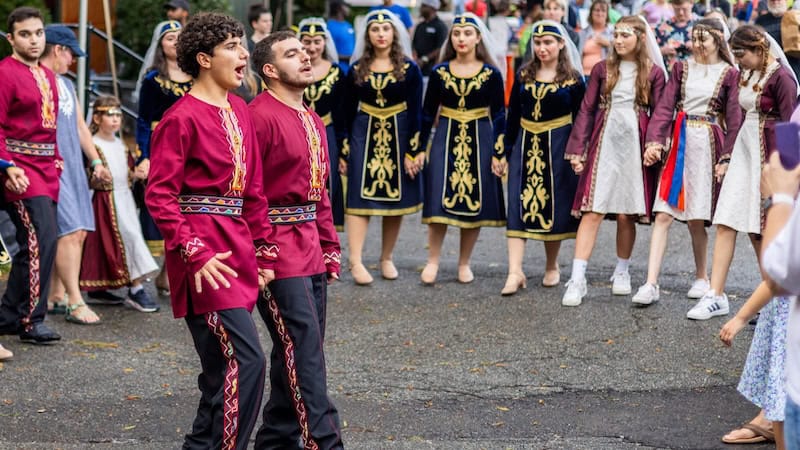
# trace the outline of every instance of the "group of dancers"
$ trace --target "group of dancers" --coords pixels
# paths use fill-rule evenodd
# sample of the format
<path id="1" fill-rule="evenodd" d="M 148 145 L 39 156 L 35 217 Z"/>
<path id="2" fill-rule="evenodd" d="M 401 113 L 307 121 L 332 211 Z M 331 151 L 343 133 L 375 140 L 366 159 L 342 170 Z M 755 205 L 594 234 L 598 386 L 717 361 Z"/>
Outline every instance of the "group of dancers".
<path id="1" fill-rule="evenodd" d="M 368 13 L 345 81 L 334 63 L 329 36 L 321 19 L 306 19 L 298 33 L 309 51 L 318 81 L 305 92 L 310 105 L 324 105 L 319 114 L 330 118 L 331 161 L 339 161 L 339 174 L 332 173 L 334 216 L 347 232 L 351 273 L 356 284 L 365 285 L 374 281 L 361 258 L 370 216 L 383 216 L 380 271 L 386 280 L 398 277 L 392 258 L 402 216 L 422 210 L 422 221 L 428 225 L 429 258 L 421 274 L 422 284 L 436 283 L 443 239 L 448 225 L 461 229 L 457 280 L 465 284 L 474 280 L 469 261 L 481 227 L 507 227 L 508 277 L 501 294 L 510 295 L 527 286 L 523 263 L 526 239 L 543 241 L 547 260 L 541 284 L 551 287 L 561 283 L 557 258 L 562 240 L 576 238 L 572 270 L 561 301 L 564 306 L 579 306 L 587 293 L 586 269 L 603 218 L 617 220 L 617 262 L 612 278 L 612 295 L 632 294 L 629 266 L 638 223 L 652 223 L 647 279 L 631 299 L 636 305 L 650 305 L 659 299 L 658 277 L 666 248 L 669 226 L 676 219 L 688 225 L 695 262 L 695 276 L 687 295 L 699 301 L 686 315 L 698 321 L 729 312 L 724 282 L 732 259 L 737 231 L 749 234 L 757 253 L 763 215 L 759 187 L 761 165 L 775 147 L 774 124 L 790 119 L 798 94 L 798 83 L 779 45 L 763 30 L 746 24 L 731 34 L 724 23 L 714 17 L 698 21 L 692 29 L 692 57 L 666 67 L 650 26 L 639 16 L 624 17 L 616 23 L 608 57 L 595 65 L 587 79 L 580 74 L 580 55 L 561 24 L 543 19 L 532 26 L 532 58 L 518 70 L 505 111 L 503 79 L 494 60 L 491 37 L 480 19 L 469 13 L 456 16 L 422 97 L 423 80 L 411 57 L 406 29 L 390 11 L 378 10 Z M 707 226 L 717 225 L 711 281 L 707 271 Z M 503 192 L 503 179 L 507 179 L 507 209 Z"/>

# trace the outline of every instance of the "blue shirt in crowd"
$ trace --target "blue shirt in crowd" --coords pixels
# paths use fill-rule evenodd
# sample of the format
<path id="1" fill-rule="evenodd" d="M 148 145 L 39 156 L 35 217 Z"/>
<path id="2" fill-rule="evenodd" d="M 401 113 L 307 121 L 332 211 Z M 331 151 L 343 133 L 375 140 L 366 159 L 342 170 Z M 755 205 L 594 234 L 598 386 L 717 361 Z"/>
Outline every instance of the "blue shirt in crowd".
<path id="1" fill-rule="evenodd" d="M 355 44 L 355 32 L 352 25 L 349 22 L 330 19 L 327 22 L 328 31 L 330 32 L 337 52 L 340 57 L 352 55 Z"/>

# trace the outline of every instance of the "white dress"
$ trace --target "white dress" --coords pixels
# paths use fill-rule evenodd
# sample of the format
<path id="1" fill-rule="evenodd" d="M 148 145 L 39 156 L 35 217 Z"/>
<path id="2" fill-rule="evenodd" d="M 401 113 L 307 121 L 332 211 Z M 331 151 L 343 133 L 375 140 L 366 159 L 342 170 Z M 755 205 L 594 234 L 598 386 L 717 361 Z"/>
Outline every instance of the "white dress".
<path id="1" fill-rule="evenodd" d="M 131 280 L 134 280 L 157 270 L 158 266 L 145 242 L 138 217 L 135 201 L 128 182 L 128 164 L 127 149 L 118 137 L 113 141 L 106 141 L 95 135 L 93 139 L 96 146 L 100 148 L 105 158 L 113 179 L 113 199 L 117 220 L 117 224 L 125 252 L 125 258 Z"/>
<path id="2" fill-rule="evenodd" d="M 620 61 L 620 77 L 613 90 L 598 154 L 593 179 L 595 183 L 590 210 L 597 213 L 612 214 L 645 215 L 646 211 L 638 120 L 635 104 L 636 62 Z"/>
<path id="3" fill-rule="evenodd" d="M 774 72 L 780 67 L 780 63 L 776 61 L 767 67 L 767 72 L 760 84 L 759 92 L 752 90 L 759 78 L 759 72 L 755 70 L 751 78 L 748 72 L 743 75 L 745 80 L 749 77 L 751 81 L 747 85 L 739 89 L 739 103 L 746 113 L 743 123 L 737 136 L 726 175 L 722 183 L 713 223 L 725 225 L 739 232 L 761 233 L 761 205 L 760 182 L 762 162 L 760 111 L 759 105 L 763 87 Z"/>
<path id="4" fill-rule="evenodd" d="M 664 212 L 681 221 L 696 220 L 711 221 L 714 183 L 713 175 L 714 171 L 715 148 L 713 144 L 713 133 L 709 124 L 703 121 L 687 120 L 683 179 L 685 206 L 683 211 L 673 208 L 658 196 L 661 188 L 659 184 L 653 210 L 657 212 Z M 686 63 L 685 97 L 683 101 L 683 110 L 688 115 L 707 116 L 710 109 L 709 103 L 717 92 L 717 86 L 729 65 L 724 62 L 711 65 L 699 64 L 690 58 Z"/>

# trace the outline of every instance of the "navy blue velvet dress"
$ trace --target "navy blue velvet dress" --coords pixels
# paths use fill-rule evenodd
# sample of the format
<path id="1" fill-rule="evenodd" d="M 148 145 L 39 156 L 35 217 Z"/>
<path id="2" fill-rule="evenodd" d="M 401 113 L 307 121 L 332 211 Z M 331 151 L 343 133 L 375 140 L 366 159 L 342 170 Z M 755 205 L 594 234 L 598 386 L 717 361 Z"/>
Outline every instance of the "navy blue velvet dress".
<path id="1" fill-rule="evenodd" d="M 414 213 L 422 209 L 422 173 L 412 179 L 405 173 L 404 158 L 413 158 L 424 150 L 419 144 L 419 134 L 421 118 L 422 88 L 421 72 L 414 62 L 407 59 L 403 67 L 404 77 L 401 81 L 391 72 L 370 72 L 365 80 L 355 80 L 358 61 L 350 68 L 348 76 L 348 92 L 346 97 L 350 135 L 347 145 L 343 146 L 341 154 L 348 160 L 348 173 L 346 207 L 346 214 L 365 216 L 396 216 Z"/>
<path id="2" fill-rule="evenodd" d="M 421 142 L 426 143 L 437 112 L 441 115 L 429 151 L 429 161 L 424 173 L 425 186 L 423 214 L 423 223 L 434 223 L 451 225 L 464 228 L 475 228 L 485 226 L 505 226 L 505 210 L 501 179 L 492 174 L 491 165 L 495 144 L 502 145 L 502 136 L 505 130 L 505 115 L 503 81 L 500 72 L 487 63 L 473 76 L 464 79 L 451 73 L 449 61 L 434 67 L 429 80 L 423 110 Z"/>
<path id="3" fill-rule="evenodd" d="M 330 197 L 332 208 L 334 224 L 338 232 L 344 230 L 344 193 L 341 176 L 338 170 L 340 152 L 339 150 L 347 134 L 345 107 L 344 101 L 346 86 L 346 80 L 344 72 L 334 63 L 325 76 L 306 88 L 304 92 L 304 99 L 308 106 L 320 116 L 326 128 L 330 166 L 330 171 L 328 192 Z"/>
<path id="4" fill-rule="evenodd" d="M 508 163 L 508 211 L 507 236 L 548 241 L 564 240 L 575 237 L 579 222 L 570 212 L 576 192 L 579 178 L 572 169 L 569 161 L 565 159 L 565 150 L 575 116 L 580 106 L 586 88 L 580 78 L 561 82 L 521 82 L 518 73 L 510 98 L 504 149 L 497 156 L 506 156 Z"/>

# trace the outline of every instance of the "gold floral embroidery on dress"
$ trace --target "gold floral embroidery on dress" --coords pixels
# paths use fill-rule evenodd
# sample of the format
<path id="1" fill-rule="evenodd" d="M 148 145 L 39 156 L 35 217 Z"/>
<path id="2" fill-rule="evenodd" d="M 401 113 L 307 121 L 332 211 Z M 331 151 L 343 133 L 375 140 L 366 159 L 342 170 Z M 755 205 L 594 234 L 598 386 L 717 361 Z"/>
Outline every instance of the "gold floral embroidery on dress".
<path id="1" fill-rule="evenodd" d="M 522 206 L 524 211 L 522 218 L 524 222 L 536 224 L 538 229 L 548 230 L 552 228 L 553 223 L 552 219 L 548 220 L 544 217 L 543 210 L 551 198 L 545 186 L 544 170 L 548 167 L 544 159 L 544 151 L 541 147 L 541 140 L 540 136 L 532 133 L 531 146 L 526 152 L 525 163 L 526 177 L 525 186 L 521 195 Z"/>
<path id="2" fill-rule="evenodd" d="M 341 73 L 340 69 L 334 65 L 333 65 L 326 76 L 322 79 L 306 87 L 304 94 L 310 108 L 316 111 L 316 104 L 323 96 L 331 94 L 333 87 L 340 77 Z"/>
<path id="3" fill-rule="evenodd" d="M 447 67 L 443 66 L 436 69 L 444 84 L 445 88 L 453 91 L 459 98 L 457 109 L 465 109 L 466 105 L 466 98 L 474 89 L 480 89 L 483 84 L 489 80 L 493 70 L 487 66 L 475 76 L 469 79 L 457 77 L 450 72 Z"/>
<path id="4" fill-rule="evenodd" d="M 419 146 L 420 137 L 420 133 L 421 132 L 417 131 L 410 140 L 409 143 L 410 150 L 411 152 L 415 152 L 418 150 Z"/>
<path id="5" fill-rule="evenodd" d="M 309 182 L 310 188 L 306 198 L 310 201 L 320 201 L 322 198 L 323 182 L 326 175 L 326 168 L 319 130 L 316 127 L 310 112 L 306 110 L 297 113 L 303 125 L 307 140 L 309 152 L 309 171 L 310 177 Z"/>
<path id="6" fill-rule="evenodd" d="M 371 72 L 368 78 L 371 87 L 376 93 L 375 103 L 380 107 L 385 107 L 387 102 L 382 91 L 387 87 L 389 83 L 398 82 L 392 72 L 386 73 L 379 73 Z"/>
<path id="7" fill-rule="evenodd" d="M 192 85 L 192 81 L 182 82 L 176 82 L 169 79 L 162 78 L 159 74 L 154 77 L 154 81 L 160 86 L 163 91 L 171 93 L 175 96 L 180 97 L 184 95 L 191 89 Z"/>
<path id="8" fill-rule="evenodd" d="M 231 159 L 233 163 L 234 167 L 231 180 L 229 184 L 229 190 L 225 195 L 241 195 L 245 187 L 246 167 L 246 149 L 242 140 L 243 135 L 236 116 L 230 108 L 220 108 L 219 112 L 222 122 L 222 126 L 225 132 L 231 154 Z"/>
<path id="9" fill-rule="evenodd" d="M 503 133 L 499 134 L 494 145 L 494 149 L 497 155 L 502 157 L 505 153 L 504 141 L 505 135 L 506 134 Z"/>
<path id="10" fill-rule="evenodd" d="M 530 83 L 525 85 L 525 90 L 530 91 L 535 101 L 532 115 L 532 119 L 536 120 L 540 119 L 542 115 L 541 100 L 547 96 L 548 94 L 557 92 L 559 86 L 555 83 Z"/>
<path id="11" fill-rule="evenodd" d="M 383 118 L 373 121 L 371 120 L 373 131 L 370 136 L 374 142 L 373 153 L 372 157 L 366 165 L 366 169 L 369 171 L 370 186 L 366 188 L 366 182 L 369 182 L 365 177 L 365 186 L 362 191 L 363 196 L 367 198 L 375 198 L 379 189 L 383 190 L 388 199 L 400 199 L 400 191 L 398 186 L 394 186 L 397 182 L 396 178 L 397 166 L 392 156 L 392 145 L 393 137 L 391 131 L 394 127 L 394 122 Z"/>
<path id="12" fill-rule="evenodd" d="M 42 125 L 43 128 L 52 129 L 56 128 L 56 113 L 53 93 L 49 82 L 43 69 L 37 66 L 30 68 L 41 95 L 42 105 L 41 111 Z"/>

